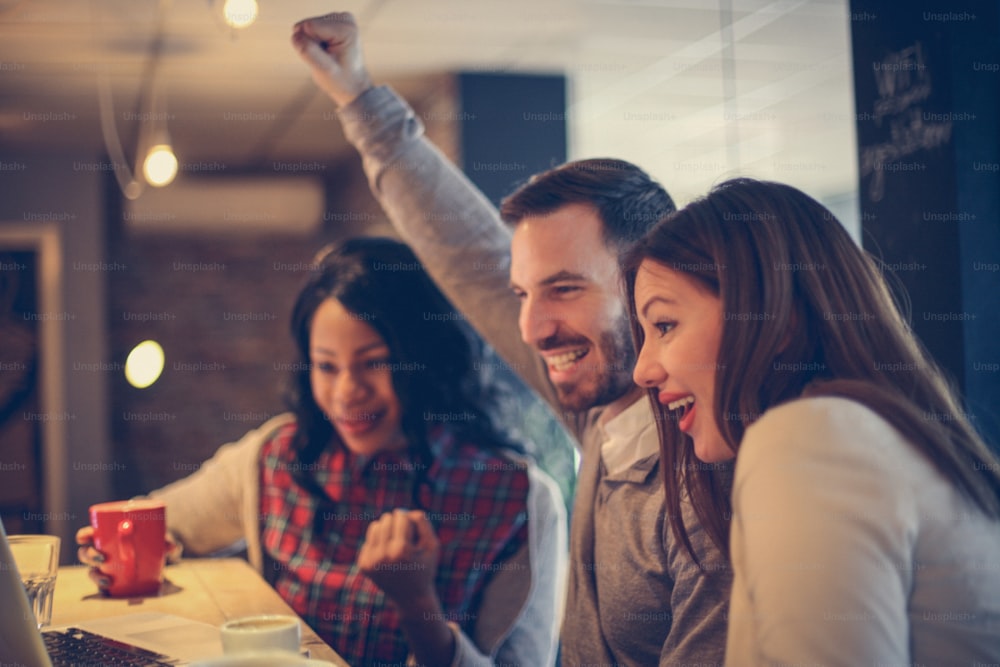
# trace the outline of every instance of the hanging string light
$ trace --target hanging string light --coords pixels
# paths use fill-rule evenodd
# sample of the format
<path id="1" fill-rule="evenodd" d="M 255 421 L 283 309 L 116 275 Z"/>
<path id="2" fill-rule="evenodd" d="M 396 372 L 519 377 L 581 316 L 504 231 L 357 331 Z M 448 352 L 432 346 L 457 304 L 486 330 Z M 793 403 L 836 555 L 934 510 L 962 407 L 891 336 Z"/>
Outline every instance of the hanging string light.
<path id="1" fill-rule="evenodd" d="M 114 167 L 114 174 L 125 197 L 132 200 L 139 198 L 146 186 L 161 187 L 169 185 L 176 177 L 179 165 L 170 140 L 167 124 L 166 97 L 157 73 L 161 62 L 165 40 L 166 15 L 171 0 L 159 0 L 155 27 L 143 76 L 144 86 L 140 92 L 138 117 L 143 119 L 136 145 L 136 158 L 132 161 L 126 159 L 115 119 L 112 89 L 107 70 L 100 73 L 98 79 L 98 96 L 102 131 L 107 151 Z M 256 21 L 260 11 L 257 0 L 225 0 L 221 13 L 226 25 L 235 30 L 245 29 Z M 214 16 L 220 16 L 214 0 L 208 0 Z"/>
<path id="2" fill-rule="evenodd" d="M 178 162 L 170 144 L 168 142 L 154 145 L 150 149 L 143 163 L 143 175 L 147 183 L 155 187 L 163 187 L 170 184 L 176 176 L 178 168 Z"/>
<path id="3" fill-rule="evenodd" d="M 259 10 L 256 0 L 226 0 L 223 7 L 223 16 L 226 24 L 235 29 L 243 29 L 253 24 L 257 18 Z"/>
<path id="4" fill-rule="evenodd" d="M 163 187 L 172 182 L 177 174 L 178 162 L 171 145 L 167 124 L 166 100 L 158 75 L 165 39 L 166 12 L 169 6 L 169 0 L 161 0 L 158 6 L 154 35 L 150 43 L 149 52 L 142 77 L 143 87 L 140 92 L 137 117 L 142 119 L 137 141 L 135 160 L 126 159 L 116 121 L 110 76 L 106 68 L 98 74 L 98 98 L 102 133 L 107 151 L 112 161 L 115 176 L 125 197 L 131 200 L 137 199 L 148 185 Z"/>

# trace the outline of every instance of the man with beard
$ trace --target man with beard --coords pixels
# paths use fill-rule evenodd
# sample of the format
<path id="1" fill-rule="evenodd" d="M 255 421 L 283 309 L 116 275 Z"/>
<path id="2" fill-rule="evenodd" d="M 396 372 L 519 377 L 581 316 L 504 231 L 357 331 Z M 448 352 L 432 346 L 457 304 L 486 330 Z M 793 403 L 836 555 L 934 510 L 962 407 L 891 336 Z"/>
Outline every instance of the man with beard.
<path id="1" fill-rule="evenodd" d="M 721 665 L 723 660 L 730 575 L 725 555 L 706 537 L 689 505 L 682 512 L 700 567 L 672 537 L 665 510 L 656 427 L 648 401 L 631 381 L 634 358 L 617 256 L 674 206 L 665 190 L 634 165 L 614 159 L 574 161 L 538 175 L 504 200 L 499 214 L 480 192 L 422 136 L 422 125 L 408 106 L 387 87 L 373 87 L 364 65 L 356 24 L 350 14 L 333 14 L 297 23 L 291 39 L 319 85 L 337 105 L 346 136 L 360 152 L 372 190 L 404 240 L 411 245 L 442 290 L 519 375 L 555 409 L 580 445 L 581 462 L 570 532 L 570 573 L 561 638 L 562 662 L 568 665 Z M 478 647 L 491 656 L 491 646 Z"/>

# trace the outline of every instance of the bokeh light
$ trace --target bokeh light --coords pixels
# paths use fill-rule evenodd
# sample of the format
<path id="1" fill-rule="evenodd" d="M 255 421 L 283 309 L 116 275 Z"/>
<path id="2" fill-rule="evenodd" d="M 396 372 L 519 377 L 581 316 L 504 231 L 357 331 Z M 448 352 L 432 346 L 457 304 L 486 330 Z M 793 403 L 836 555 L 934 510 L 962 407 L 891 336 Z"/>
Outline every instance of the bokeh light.
<path id="1" fill-rule="evenodd" d="M 153 147 L 148 154 L 143 165 L 143 171 L 146 181 L 151 185 L 158 187 L 164 187 L 174 180 L 178 170 L 178 162 L 169 144 L 160 144 Z"/>
<path id="2" fill-rule="evenodd" d="M 125 375 L 128 382 L 133 386 L 141 389 L 152 385 L 160 376 L 164 368 L 165 354 L 160 344 L 152 340 L 146 340 L 135 346 L 126 359 L 125 368 Z"/>
<path id="3" fill-rule="evenodd" d="M 256 0 L 226 0 L 223 9 L 223 13 L 226 23 L 233 28 L 238 29 L 242 29 L 247 27 L 255 21 L 258 15 L 258 5 Z"/>

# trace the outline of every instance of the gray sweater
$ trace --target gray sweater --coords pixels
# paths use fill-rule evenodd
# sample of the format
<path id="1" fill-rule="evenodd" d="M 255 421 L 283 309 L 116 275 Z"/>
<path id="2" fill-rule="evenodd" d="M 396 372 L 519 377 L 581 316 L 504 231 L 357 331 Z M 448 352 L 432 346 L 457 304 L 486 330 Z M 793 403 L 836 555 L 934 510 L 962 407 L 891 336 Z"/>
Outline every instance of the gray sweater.
<path id="1" fill-rule="evenodd" d="M 602 406 L 583 413 L 562 413 L 540 357 L 521 341 L 517 327 L 519 303 L 508 287 L 510 234 L 490 202 L 423 136 L 423 126 L 410 107 L 388 88 L 372 88 L 339 112 L 347 139 L 359 150 L 373 192 L 401 236 L 414 250 L 444 293 L 520 376 L 552 406 L 579 443 L 582 458 L 570 530 L 570 573 L 561 635 L 563 664 L 661 666 L 721 665 L 725 645 L 726 613 L 731 577 L 728 565 L 699 527 L 689 505 L 684 513 L 693 543 L 706 568 L 704 574 L 672 538 L 664 511 L 655 426 L 645 399 L 601 425 Z"/>

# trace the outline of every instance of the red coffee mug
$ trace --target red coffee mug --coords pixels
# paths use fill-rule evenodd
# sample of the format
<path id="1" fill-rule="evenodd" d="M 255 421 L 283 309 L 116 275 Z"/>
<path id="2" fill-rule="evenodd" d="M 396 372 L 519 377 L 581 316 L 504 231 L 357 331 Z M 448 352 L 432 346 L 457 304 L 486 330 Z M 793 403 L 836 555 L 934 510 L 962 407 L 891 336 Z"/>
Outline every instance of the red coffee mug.
<path id="1" fill-rule="evenodd" d="M 90 506 L 90 519 L 93 530 L 93 546 L 104 555 L 105 560 L 99 567 L 100 571 L 111 580 L 107 593 L 112 596 L 119 597 L 156 594 L 159 590 L 168 551 L 166 536 L 166 508 L 161 500 L 131 500 L 102 503 Z"/>

